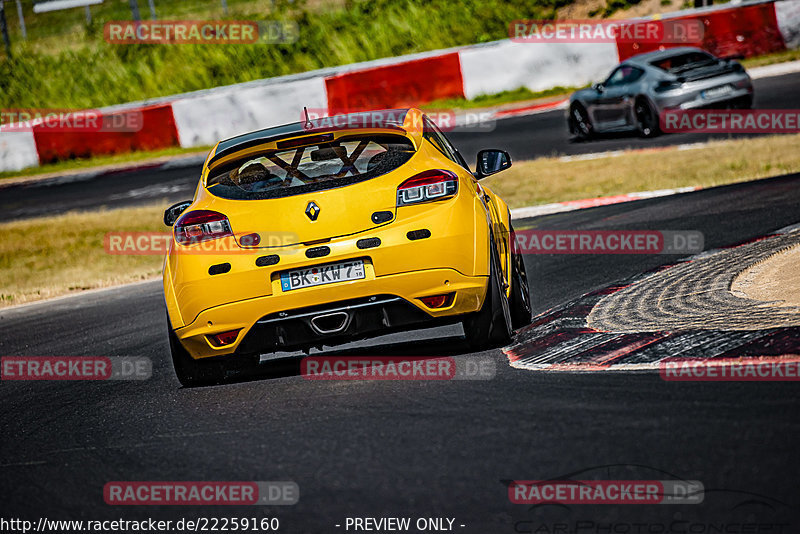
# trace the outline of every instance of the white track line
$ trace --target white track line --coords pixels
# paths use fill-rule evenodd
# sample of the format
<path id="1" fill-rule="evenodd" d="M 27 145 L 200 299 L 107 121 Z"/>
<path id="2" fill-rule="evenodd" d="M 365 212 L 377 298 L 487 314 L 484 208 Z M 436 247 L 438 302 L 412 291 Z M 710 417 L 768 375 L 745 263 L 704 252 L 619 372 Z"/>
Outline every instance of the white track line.
<path id="1" fill-rule="evenodd" d="M 752 79 L 757 79 L 769 77 L 778 76 L 800 72 L 800 60 L 794 61 L 769 65 L 747 69 L 748 73 Z"/>

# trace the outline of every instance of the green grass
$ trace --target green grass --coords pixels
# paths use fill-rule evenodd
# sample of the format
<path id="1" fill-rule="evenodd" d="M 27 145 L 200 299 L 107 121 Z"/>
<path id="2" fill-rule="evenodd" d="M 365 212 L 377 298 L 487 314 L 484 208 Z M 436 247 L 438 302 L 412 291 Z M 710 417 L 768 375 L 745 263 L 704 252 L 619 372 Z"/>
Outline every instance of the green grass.
<path id="1" fill-rule="evenodd" d="M 791 61 L 800 60 L 800 49 L 794 49 L 745 59 L 740 62 L 747 68 L 750 68 Z"/>
<path id="2" fill-rule="evenodd" d="M 32 2 L 23 2 L 28 30 L 28 41 L 22 41 L 14 3 L 5 3 L 13 46 L 13 56 L 8 59 L 0 46 L 0 108 L 90 108 L 145 99 L 363 61 L 495 40 L 507 37 L 507 25 L 512 19 L 553 19 L 558 8 L 571 4 L 574 0 L 375 0 L 228 0 L 229 14 L 224 16 L 219 0 L 155 0 L 159 19 L 191 19 L 280 20 L 297 22 L 300 29 L 299 40 L 293 44 L 203 45 L 111 45 L 103 39 L 103 26 L 108 21 L 131 19 L 127 0 L 109 0 L 92 8 L 93 23 L 85 23 L 83 8 L 43 14 L 32 14 Z M 474 108 L 538 96 L 521 91 L 458 104 Z M 775 54 L 769 59 L 748 60 L 748 66 L 798 58 L 797 51 Z M 636 4 L 639 0 L 609 0 L 602 15 Z M 150 18 L 146 0 L 138 0 L 142 17 Z"/>
<path id="3" fill-rule="evenodd" d="M 498 106 L 499 105 L 535 99 L 558 96 L 562 95 L 566 96 L 579 89 L 578 87 L 563 87 L 560 86 L 549 89 L 535 92 L 523 87 L 514 90 L 491 94 L 480 95 L 471 100 L 463 99 L 450 99 L 438 100 L 421 106 L 421 109 L 469 109 Z"/>
<path id="4" fill-rule="evenodd" d="M 632 192 L 691 186 L 712 186 L 746 181 L 800 171 L 800 134 L 768 136 L 749 139 L 715 141 L 696 149 L 684 150 L 675 147 L 650 151 L 636 151 L 625 153 L 620 156 L 585 160 L 562 161 L 559 157 L 542 158 L 516 163 L 508 170 L 485 179 L 486 183 L 513 208 L 546 203 L 621 194 Z"/>
<path id="5" fill-rule="evenodd" d="M 5 273 L 0 283 L 0 307 L 23 303 L 97 288 L 143 280 L 157 276 L 161 271 L 163 255 L 114 255 L 106 253 L 104 246 L 104 236 L 110 232 L 147 231 L 154 232 L 170 232 L 161 219 L 167 202 L 150 206 L 115 210 L 101 210 L 89 213 L 72 213 L 0 224 L 0 267 Z"/>
<path id="6" fill-rule="evenodd" d="M 341 7 L 329 6 L 326 10 L 300 1 L 276 0 L 273 10 L 250 9 L 256 2 L 237 5 L 236 20 L 286 20 L 298 22 L 300 29 L 299 40 L 294 44 L 204 45 L 187 44 L 173 45 L 112 45 L 105 42 L 102 33 L 103 24 L 109 20 L 131 18 L 123 8 L 128 2 L 106 1 L 116 12 L 95 12 L 94 24 L 65 35 L 33 37 L 27 42 L 16 39 L 12 58 L 0 59 L 0 108 L 89 108 L 144 99 L 380 58 L 507 38 L 509 21 L 521 18 L 541 19 L 554 17 L 555 9 L 573 0 L 467 0 L 456 2 L 445 0 L 346 0 Z M 179 0 L 156 0 L 161 12 L 169 14 L 167 7 L 181 5 Z M 145 17 L 148 3 L 140 0 L 140 9 Z M 204 15 L 214 18 L 222 15 L 209 12 Z M 31 24 L 31 36 L 40 30 Z M 201 18 L 191 12 L 184 17 Z"/>

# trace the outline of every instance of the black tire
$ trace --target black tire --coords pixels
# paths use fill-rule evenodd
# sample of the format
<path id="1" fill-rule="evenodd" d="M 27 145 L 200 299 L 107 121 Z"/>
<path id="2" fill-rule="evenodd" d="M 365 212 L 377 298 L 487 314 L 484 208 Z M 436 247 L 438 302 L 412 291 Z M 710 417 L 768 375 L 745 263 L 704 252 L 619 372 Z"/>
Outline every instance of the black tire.
<path id="1" fill-rule="evenodd" d="M 243 372 L 256 367 L 257 363 L 255 357 L 237 356 L 226 356 L 195 360 L 186 350 L 168 324 L 169 342 L 175 374 L 182 386 L 189 388 L 193 387 L 214 385 L 223 383 L 229 372 Z"/>
<path id="2" fill-rule="evenodd" d="M 569 115 L 569 128 L 571 133 L 575 135 L 575 139 L 581 141 L 588 141 L 594 136 L 594 130 L 586 110 L 582 105 L 578 103 L 571 104 Z"/>
<path id="3" fill-rule="evenodd" d="M 510 305 L 502 284 L 499 260 L 492 242 L 490 262 L 490 272 L 486 297 L 480 310 L 472 314 L 463 321 L 463 325 L 467 342 L 473 352 L 506 345 L 512 340 L 513 330 Z"/>
<path id="4" fill-rule="evenodd" d="M 526 268 L 523 259 L 523 255 L 518 252 L 512 252 L 512 271 L 510 307 L 511 311 L 512 327 L 516 330 L 530 324 L 532 316 L 532 312 Z M 513 226 L 512 228 L 512 236 L 514 235 Z"/>
<path id="5" fill-rule="evenodd" d="M 649 102 L 646 98 L 640 97 L 636 99 L 634 106 L 634 113 L 636 124 L 636 128 L 640 136 L 646 138 L 656 137 L 661 133 L 659 123 L 659 116 L 653 109 Z"/>

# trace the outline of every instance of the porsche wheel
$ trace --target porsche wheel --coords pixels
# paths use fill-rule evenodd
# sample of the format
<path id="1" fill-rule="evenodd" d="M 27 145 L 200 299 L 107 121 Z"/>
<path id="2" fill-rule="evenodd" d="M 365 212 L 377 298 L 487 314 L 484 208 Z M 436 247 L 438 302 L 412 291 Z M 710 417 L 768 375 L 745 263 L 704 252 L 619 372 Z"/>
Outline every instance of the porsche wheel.
<path id="1" fill-rule="evenodd" d="M 494 247 L 492 247 L 490 273 L 486 298 L 480 310 L 463 321 L 463 325 L 467 341 L 471 349 L 475 351 L 506 345 L 511 341 L 513 333 L 511 310 L 510 304 L 503 287 L 499 260 Z"/>
<path id="2" fill-rule="evenodd" d="M 570 132 L 574 134 L 576 140 L 583 141 L 587 141 L 593 136 L 594 130 L 585 108 L 581 104 L 575 103 L 570 107 L 569 122 Z"/>
<path id="3" fill-rule="evenodd" d="M 641 137 L 649 138 L 657 136 L 660 132 L 659 125 L 659 119 L 658 115 L 653 109 L 649 102 L 645 98 L 641 97 L 636 100 L 634 110 L 637 130 Z"/>

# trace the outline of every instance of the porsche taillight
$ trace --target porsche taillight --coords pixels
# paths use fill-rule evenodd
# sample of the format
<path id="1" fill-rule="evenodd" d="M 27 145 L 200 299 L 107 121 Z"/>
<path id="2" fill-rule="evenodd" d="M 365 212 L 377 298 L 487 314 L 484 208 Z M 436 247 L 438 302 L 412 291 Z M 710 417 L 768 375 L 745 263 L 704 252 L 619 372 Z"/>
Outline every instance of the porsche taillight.
<path id="1" fill-rule="evenodd" d="M 433 170 L 425 171 L 403 182 L 397 189 L 397 207 L 401 206 L 445 199 L 453 196 L 457 193 L 458 187 L 458 176 L 449 170 Z"/>
<path id="2" fill-rule="evenodd" d="M 231 227 L 228 219 L 225 215 L 218 212 L 207 210 L 194 210 L 181 215 L 174 225 L 174 232 L 176 241 L 180 244 L 190 244 L 219 238 L 232 235 Z"/>

